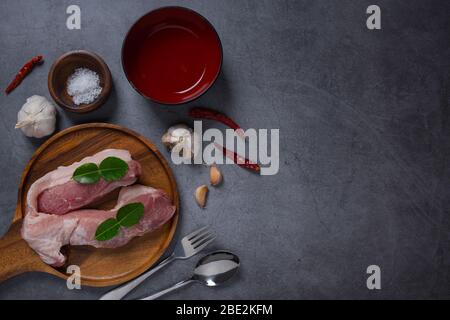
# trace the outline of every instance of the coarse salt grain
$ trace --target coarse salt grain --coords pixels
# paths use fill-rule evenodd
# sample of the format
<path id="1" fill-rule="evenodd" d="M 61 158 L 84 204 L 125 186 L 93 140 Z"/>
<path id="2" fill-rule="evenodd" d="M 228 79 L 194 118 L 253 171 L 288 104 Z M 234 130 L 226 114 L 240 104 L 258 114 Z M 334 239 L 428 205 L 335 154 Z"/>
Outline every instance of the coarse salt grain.
<path id="1" fill-rule="evenodd" d="M 102 87 L 100 86 L 100 82 L 99 75 L 95 72 L 89 69 L 85 68 L 77 68 L 72 75 L 68 78 L 67 85 L 67 91 L 70 96 L 72 96 L 73 102 L 77 105 L 83 104 L 87 104 L 91 103 L 96 100 L 102 91 Z"/>

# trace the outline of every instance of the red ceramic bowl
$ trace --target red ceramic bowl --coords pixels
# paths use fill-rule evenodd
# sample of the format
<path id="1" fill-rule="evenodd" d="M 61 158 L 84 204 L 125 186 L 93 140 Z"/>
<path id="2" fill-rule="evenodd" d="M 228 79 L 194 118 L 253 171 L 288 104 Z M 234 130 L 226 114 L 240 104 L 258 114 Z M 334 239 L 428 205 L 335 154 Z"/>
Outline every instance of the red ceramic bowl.
<path id="1" fill-rule="evenodd" d="M 198 97 L 211 87 L 218 76 L 222 62 L 222 48 L 219 37 L 212 25 L 201 15 L 189 9 L 181 7 L 164 7 L 152 11 L 140 18 L 130 29 L 124 41 L 122 49 L 122 63 L 125 74 L 132 86 L 143 96 L 159 103 L 168 104 L 179 104 L 191 101 Z"/>

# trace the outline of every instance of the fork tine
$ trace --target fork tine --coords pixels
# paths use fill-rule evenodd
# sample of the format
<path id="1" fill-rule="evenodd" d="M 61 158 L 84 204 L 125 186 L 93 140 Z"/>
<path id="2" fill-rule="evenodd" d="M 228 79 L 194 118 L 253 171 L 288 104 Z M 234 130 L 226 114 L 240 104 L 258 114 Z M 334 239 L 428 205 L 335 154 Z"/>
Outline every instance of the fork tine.
<path id="1" fill-rule="evenodd" d="M 184 237 L 188 239 L 189 240 L 190 240 L 199 233 L 207 229 L 209 227 L 205 226 L 201 228 L 200 228 L 189 234 Z"/>
<path id="2" fill-rule="evenodd" d="M 212 235 L 212 233 L 208 230 L 205 231 L 197 235 L 192 238 L 191 237 L 190 243 L 193 244 L 210 235 Z"/>
<path id="3" fill-rule="evenodd" d="M 205 235 L 200 238 L 196 239 L 196 240 L 191 242 L 191 244 L 194 248 L 195 247 L 199 245 L 203 242 L 215 236 L 213 233 L 209 233 Z"/>
<path id="4" fill-rule="evenodd" d="M 194 249 L 196 252 L 200 252 L 202 250 L 208 245 L 215 240 L 216 237 L 214 236 L 201 243 L 195 246 Z"/>

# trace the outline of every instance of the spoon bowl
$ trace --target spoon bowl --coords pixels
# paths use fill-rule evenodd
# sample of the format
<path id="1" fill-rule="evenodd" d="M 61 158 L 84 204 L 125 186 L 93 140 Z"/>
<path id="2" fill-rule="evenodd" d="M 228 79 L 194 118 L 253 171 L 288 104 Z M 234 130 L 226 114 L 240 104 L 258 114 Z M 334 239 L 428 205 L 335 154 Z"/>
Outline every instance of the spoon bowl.
<path id="1" fill-rule="evenodd" d="M 170 287 L 154 294 L 140 299 L 141 300 L 154 300 L 170 292 L 183 287 L 191 283 L 198 282 L 211 287 L 220 285 L 232 278 L 237 271 L 240 265 L 239 258 L 233 253 L 226 251 L 217 251 L 207 255 L 200 259 L 195 268 L 193 276 L 190 278 L 177 283 Z"/>
<path id="2" fill-rule="evenodd" d="M 217 286 L 222 284 L 234 276 L 238 269 L 240 264 L 238 257 L 232 253 L 225 251 L 217 251 L 203 257 L 197 264 L 194 270 L 194 274 L 192 279 L 202 283 L 207 286 Z"/>

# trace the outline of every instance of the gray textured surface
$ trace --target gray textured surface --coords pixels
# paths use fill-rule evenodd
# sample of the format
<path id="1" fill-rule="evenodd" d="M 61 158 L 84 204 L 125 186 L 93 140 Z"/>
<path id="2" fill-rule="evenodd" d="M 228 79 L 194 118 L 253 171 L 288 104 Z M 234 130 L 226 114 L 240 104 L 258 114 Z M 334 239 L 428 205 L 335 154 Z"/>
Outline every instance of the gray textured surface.
<path id="1" fill-rule="evenodd" d="M 219 233 L 216 248 L 229 248 L 241 256 L 242 269 L 238 278 L 226 287 L 214 289 L 193 286 L 168 297 L 196 299 L 262 298 L 266 299 L 291 298 L 450 298 L 450 180 L 449 159 L 450 135 L 449 124 L 450 6 L 448 1 L 220 1 L 49 1 L 1 0 L 0 5 L 0 87 L 4 88 L 24 61 L 38 53 L 45 55 L 46 63 L 34 71 L 10 97 L 0 93 L 1 118 L 0 183 L 0 233 L 6 232 L 15 207 L 18 181 L 25 164 L 41 141 L 28 139 L 13 128 L 18 110 L 27 97 L 33 94 L 49 96 L 46 83 L 47 72 L 53 60 L 70 49 L 87 49 L 98 53 L 107 61 L 116 86 L 107 104 L 94 113 L 82 116 L 59 111 L 59 129 L 94 120 L 121 124 L 140 132 L 162 148 L 159 138 L 168 125 L 187 119 L 184 107 L 164 107 L 146 101 L 130 88 L 120 66 L 121 41 L 132 22 L 148 10 L 166 4 L 180 4 L 197 10 L 214 24 L 223 42 L 224 56 L 223 70 L 215 86 L 195 103 L 224 110 L 244 127 L 280 129 L 281 168 L 277 176 L 259 177 L 234 166 L 223 166 L 225 184 L 211 191 L 207 209 L 202 211 L 196 207 L 192 195 L 194 188 L 208 179 L 205 168 L 172 166 L 179 185 L 182 207 L 179 235 L 207 223 Z M 0 284 L 0 299 L 25 298 L 86 299 L 99 297 L 106 289 L 85 288 L 69 292 L 62 280 L 43 274 L 29 273 Z M 152 292 L 187 276 L 197 259 L 176 263 L 147 282 L 132 297 Z M 65 7 L 76 2 L 82 7 L 82 31 L 70 31 L 65 28 Z M 365 8 L 374 2 L 382 8 L 382 31 L 369 31 L 365 26 Z M 366 267 L 375 263 L 382 268 L 382 291 L 369 291 L 366 287 Z"/>

